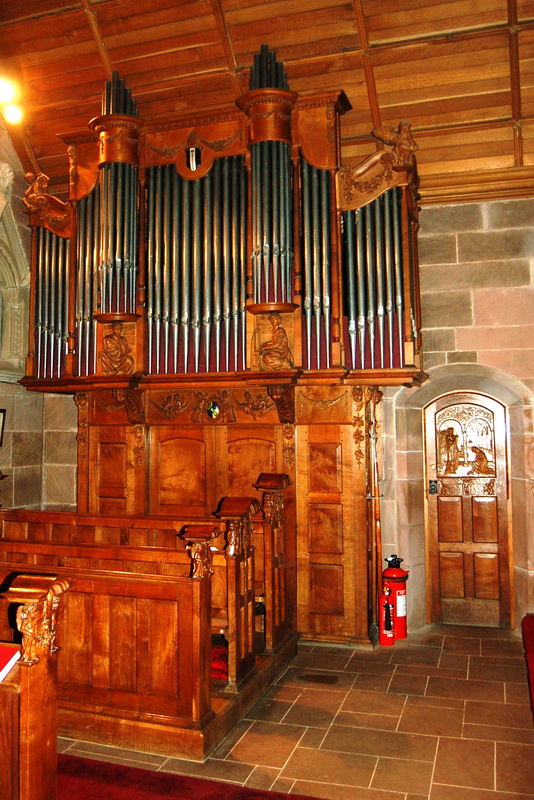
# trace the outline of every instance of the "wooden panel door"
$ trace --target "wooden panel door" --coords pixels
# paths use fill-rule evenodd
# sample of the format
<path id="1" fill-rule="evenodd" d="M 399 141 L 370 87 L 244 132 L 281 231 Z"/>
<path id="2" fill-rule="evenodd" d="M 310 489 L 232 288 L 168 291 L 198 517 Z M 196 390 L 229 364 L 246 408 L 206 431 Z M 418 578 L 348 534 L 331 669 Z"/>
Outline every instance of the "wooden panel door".
<path id="1" fill-rule="evenodd" d="M 153 514 L 191 516 L 212 514 L 216 509 L 217 485 L 216 480 L 215 435 L 214 428 L 200 426 L 152 427 L 150 431 L 150 468 L 149 512 Z"/>
<path id="2" fill-rule="evenodd" d="M 357 464 L 354 457 L 355 444 L 353 428 L 349 425 L 303 425 L 298 432 L 297 500 L 298 513 L 298 627 L 303 638 L 368 641 L 367 600 L 366 493 L 365 468 Z"/>
<path id="3" fill-rule="evenodd" d="M 492 399 L 478 394 L 463 393 L 440 398 L 425 410 L 427 498 L 427 554 L 430 621 L 458 624 L 485 625 L 509 627 L 511 623 L 510 571 L 507 514 L 507 483 L 506 420 L 504 407 Z"/>

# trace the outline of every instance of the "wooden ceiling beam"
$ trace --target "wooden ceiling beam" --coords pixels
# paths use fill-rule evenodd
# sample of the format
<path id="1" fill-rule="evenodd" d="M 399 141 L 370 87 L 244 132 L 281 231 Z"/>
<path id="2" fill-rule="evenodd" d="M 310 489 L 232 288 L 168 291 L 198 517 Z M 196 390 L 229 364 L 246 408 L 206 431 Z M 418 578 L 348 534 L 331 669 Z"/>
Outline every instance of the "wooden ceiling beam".
<path id="1" fill-rule="evenodd" d="M 375 78 L 371 58 L 369 51 L 369 45 L 365 17 L 362 0 L 353 0 L 353 5 L 355 20 L 361 47 L 361 54 L 364 73 L 366 81 L 369 104 L 373 128 L 381 127 L 381 117 Z"/>
<path id="2" fill-rule="evenodd" d="M 235 92 L 236 99 L 238 99 L 242 92 L 242 88 L 237 73 L 237 63 L 234 51 L 232 47 L 227 24 L 221 5 L 220 0 L 211 0 L 212 8 L 223 47 L 227 64 L 231 77 Z"/>
<path id="3" fill-rule="evenodd" d="M 95 13 L 91 9 L 88 0 L 81 0 L 82 6 L 86 14 L 86 18 L 90 27 L 107 76 L 109 81 L 112 79 L 113 69 L 106 48 L 102 34 L 99 28 Z"/>

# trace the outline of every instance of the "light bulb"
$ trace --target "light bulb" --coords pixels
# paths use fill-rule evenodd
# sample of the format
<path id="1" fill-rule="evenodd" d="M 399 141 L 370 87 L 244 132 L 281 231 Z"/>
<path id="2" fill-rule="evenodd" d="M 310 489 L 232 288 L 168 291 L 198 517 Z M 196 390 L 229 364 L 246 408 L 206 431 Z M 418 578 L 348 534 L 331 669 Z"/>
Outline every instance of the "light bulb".
<path id="1" fill-rule="evenodd" d="M 15 92 L 14 86 L 6 80 L 0 80 L 0 102 L 7 103 L 11 101 L 14 96 Z"/>
<path id="2" fill-rule="evenodd" d="M 19 123 L 22 117 L 22 113 L 20 109 L 15 106 L 9 105 L 4 108 L 4 115 L 7 122 L 13 123 Z"/>

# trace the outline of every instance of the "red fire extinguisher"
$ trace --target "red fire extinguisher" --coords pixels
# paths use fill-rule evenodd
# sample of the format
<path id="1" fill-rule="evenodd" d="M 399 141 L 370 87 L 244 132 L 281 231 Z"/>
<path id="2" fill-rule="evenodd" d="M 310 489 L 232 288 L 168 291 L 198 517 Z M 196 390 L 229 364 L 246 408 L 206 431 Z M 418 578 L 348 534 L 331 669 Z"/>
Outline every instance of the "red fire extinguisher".
<path id="1" fill-rule="evenodd" d="M 384 590 L 388 587 L 391 591 L 391 598 L 394 609 L 394 613 L 393 626 L 395 639 L 407 638 L 407 614 L 406 591 L 406 582 L 408 578 L 409 572 L 402 569 L 399 564 L 404 560 L 396 555 L 398 554 L 393 554 L 384 560 L 390 565 L 383 572 L 383 586 Z"/>
<path id="2" fill-rule="evenodd" d="M 390 596 L 391 592 L 389 588 L 385 588 L 379 602 L 380 613 L 379 624 L 379 644 L 387 646 L 393 645 L 395 640 L 393 627 L 394 611 L 394 607 Z"/>

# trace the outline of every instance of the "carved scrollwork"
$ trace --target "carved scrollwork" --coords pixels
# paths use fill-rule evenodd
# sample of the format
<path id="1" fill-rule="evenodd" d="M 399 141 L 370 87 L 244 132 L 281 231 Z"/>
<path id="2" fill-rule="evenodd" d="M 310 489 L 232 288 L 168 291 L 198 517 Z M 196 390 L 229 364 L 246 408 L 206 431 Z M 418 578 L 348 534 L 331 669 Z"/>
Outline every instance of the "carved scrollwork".
<path id="1" fill-rule="evenodd" d="M 293 424 L 285 423 L 282 428 L 283 432 L 284 444 L 283 448 L 284 460 L 288 467 L 292 467 L 295 460 L 295 428 Z"/>
<path id="2" fill-rule="evenodd" d="M 365 402 L 364 391 L 362 387 L 354 387 L 353 392 L 353 398 L 354 412 L 352 425 L 354 429 L 353 438 L 355 445 L 355 449 L 354 456 L 357 463 L 361 468 L 364 457 L 363 446 L 365 439 L 364 429 L 365 427 L 364 412 Z"/>
<path id="3" fill-rule="evenodd" d="M 85 460 L 87 456 L 88 438 L 88 395 L 84 391 L 76 394 L 74 399 L 78 410 L 78 432 L 77 436 L 79 456 L 81 460 Z"/>
<path id="4" fill-rule="evenodd" d="M 375 173 L 366 180 L 361 180 L 361 173 L 359 168 L 346 165 L 342 166 L 339 172 L 339 180 L 345 202 L 348 206 L 353 203 L 359 194 L 363 195 L 375 192 L 385 184 L 386 186 L 393 181 L 393 167 L 397 161 L 390 152 L 380 153 L 379 160 L 379 165 Z"/>
<path id="5" fill-rule="evenodd" d="M 269 396 L 275 403 L 277 407 L 279 419 L 281 423 L 295 423 L 295 417 L 294 386 L 285 385 L 275 385 L 267 387 Z"/>

